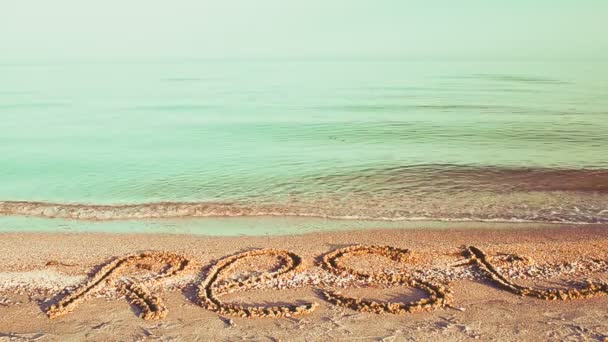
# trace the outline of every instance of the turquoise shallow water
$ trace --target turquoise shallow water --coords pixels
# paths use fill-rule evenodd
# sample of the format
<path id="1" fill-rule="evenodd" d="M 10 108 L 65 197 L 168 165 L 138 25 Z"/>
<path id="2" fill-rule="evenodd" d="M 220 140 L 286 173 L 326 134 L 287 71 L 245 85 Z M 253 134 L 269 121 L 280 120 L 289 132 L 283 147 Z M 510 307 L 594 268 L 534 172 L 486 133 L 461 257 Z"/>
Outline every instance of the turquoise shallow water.
<path id="1" fill-rule="evenodd" d="M 0 232 L 88 233 L 133 234 L 181 234 L 215 236 L 268 236 L 302 234 L 307 234 L 321 232 L 351 231 L 356 230 L 419 229 L 510 229 L 553 228 L 555 224 L 505 223 L 469 222 L 419 221 L 398 221 L 352 220 L 333 220 L 320 218 L 300 217 L 219 217 L 135 220 L 83 221 L 67 219 L 52 219 L 17 216 L 0 217 Z"/>
<path id="2" fill-rule="evenodd" d="M 21 215 L 89 219 L 140 219 L 154 217 L 188 217 L 258 215 L 320 217 L 341 219 L 404 220 L 476 220 L 593 223 L 608 220 L 608 63 L 565 62 L 561 63 L 416 62 L 395 60 L 223 61 L 203 60 L 159 63 L 66 63 L 28 65 L 0 64 L 0 187 L 0 214 L 7 216 Z M 102 204 L 139 206 L 126 208 L 95 206 Z M 156 202 L 179 202 L 153 207 L 145 205 Z M 39 202 L 59 204 L 50 207 Z"/>

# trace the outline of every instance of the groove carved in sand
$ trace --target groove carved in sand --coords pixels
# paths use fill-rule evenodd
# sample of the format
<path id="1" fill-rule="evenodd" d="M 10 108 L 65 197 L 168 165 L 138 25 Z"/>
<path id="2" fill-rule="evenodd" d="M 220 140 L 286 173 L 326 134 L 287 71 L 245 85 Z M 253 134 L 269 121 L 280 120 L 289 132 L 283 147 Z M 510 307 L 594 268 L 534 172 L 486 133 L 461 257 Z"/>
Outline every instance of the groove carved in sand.
<path id="1" fill-rule="evenodd" d="M 347 255 L 361 256 L 366 255 L 379 255 L 397 262 L 408 262 L 411 258 L 411 252 L 406 249 L 401 249 L 388 246 L 352 246 L 333 251 L 324 255 L 321 264 L 323 268 L 337 275 L 351 275 L 358 279 L 388 286 L 407 286 L 419 289 L 427 293 L 430 297 L 407 303 L 396 303 L 361 299 L 349 297 L 335 291 L 324 291 L 323 295 L 330 302 L 336 305 L 344 306 L 362 312 L 383 313 L 402 314 L 419 311 L 425 311 L 447 306 L 451 301 L 451 291 L 446 287 L 437 283 L 416 279 L 410 275 L 402 273 L 391 273 L 381 272 L 373 273 L 356 270 L 345 265 L 341 262 L 341 258 Z"/>
<path id="2" fill-rule="evenodd" d="M 258 317 L 287 317 L 307 314 L 313 311 L 319 305 L 315 303 L 308 303 L 301 305 L 288 305 L 269 307 L 258 306 L 250 307 L 224 302 L 219 299 L 221 295 L 254 288 L 260 285 L 269 285 L 276 280 L 289 278 L 301 270 L 302 264 L 301 258 L 296 254 L 286 251 L 274 249 L 262 249 L 242 253 L 221 259 L 210 269 L 206 277 L 198 286 L 198 296 L 200 304 L 206 308 L 219 314 L 253 318 Z M 255 256 L 272 256 L 279 259 L 281 265 L 277 270 L 247 277 L 242 280 L 229 280 L 217 285 L 220 276 L 225 275 L 239 262 Z"/>
<path id="3" fill-rule="evenodd" d="M 141 312 L 140 317 L 147 320 L 164 318 L 167 313 L 167 309 L 160 297 L 151 292 L 150 288 L 158 285 L 170 278 L 182 273 L 189 267 L 191 261 L 180 255 L 166 252 L 146 252 L 139 254 L 126 256 L 112 261 L 104 266 L 89 279 L 86 283 L 71 291 L 56 304 L 49 307 L 46 313 L 51 318 L 60 317 L 73 311 L 78 305 L 86 300 L 89 296 L 107 286 L 115 286 L 126 295 L 133 305 L 137 306 Z M 128 267 L 141 265 L 140 264 L 164 266 L 163 270 L 150 278 L 146 280 L 138 282 L 128 278 L 124 274 Z"/>
<path id="4" fill-rule="evenodd" d="M 562 300 L 581 299 L 608 294 L 608 283 L 604 282 L 588 282 L 585 287 L 581 288 L 557 289 L 541 289 L 519 285 L 502 275 L 497 269 L 489 260 L 486 254 L 480 249 L 474 246 L 470 246 L 465 249 L 464 254 L 472 263 L 477 265 L 495 284 L 508 291 L 521 296 L 526 296 L 549 300 Z"/>

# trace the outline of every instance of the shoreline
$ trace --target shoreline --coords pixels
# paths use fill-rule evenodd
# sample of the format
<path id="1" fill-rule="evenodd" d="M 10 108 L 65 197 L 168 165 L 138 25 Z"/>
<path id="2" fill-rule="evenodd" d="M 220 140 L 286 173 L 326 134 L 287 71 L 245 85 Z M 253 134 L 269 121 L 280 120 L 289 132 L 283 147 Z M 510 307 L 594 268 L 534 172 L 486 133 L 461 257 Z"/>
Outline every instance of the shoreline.
<path id="1" fill-rule="evenodd" d="M 198 336 L 233 339 L 246 337 L 265 340 L 302 340 L 320 338 L 327 330 L 336 338 L 348 339 L 358 336 L 368 341 L 396 335 L 397 341 L 410 335 L 419 339 L 443 338 L 464 339 L 472 338 L 514 340 L 578 337 L 600 340 L 608 336 L 607 312 L 608 296 L 564 301 L 547 301 L 520 296 L 504 290 L 471 266 L 453 267 L 463 261 L 464 247 L 473 245 L 484 250 L 514 283 L 532 286 L 564 288 L 588 279 L 608 280 L 608 226 L 566 225 L 547 227 L 511 225 L 483 225 L 467 228 L 462 225 L 447 224 L 440 228 L 383 229 L 322 232 L 276 236 L 213 236 L 178 234 L 49 233 L 0 233 L 0 315 L 7 318 L 0 321 L 0 336 L 28 337 L 31 331 L 37 331 L 51 341 L 67 336 L 76 339 L 134 339 L 139 336 L 160 337 L 184 336 L 187 341 Z M 302 259 L 303 271 L 294 277 L 258 290 L 239 291 L 225 296 L 229 303 L 269 305 L 273 303 L 312 302 L 319 304 L 309 315 L 282 318 L 235 318 L 223 316 L 200 306 L 193 297 L 205 271 L 215 261 L 234 254 L 262 248 L 276 248 L 294 253 Z M 48 319 L 43 310 L 45 304 L 66 286 L 73 288 L 92 276 L 92 272 L 114 258 L 146 251 L 175 253 L 192 261 L 192 270 L 170 282 L 160 292 L 169 313 L 163 320 L 147 321 L 137 317 L 138 310 L 131 306 L 111 287 L 91 296 L 71 313 L 56 319 Z M 453 297 L 453 303 L 447 307 L 399 315 L 362 313 L 327 302 L 318 294 L 321 289 L 334 288 L 346 294 L 381 300 L 404 302 L 424 296 L 418 290 L 403 286 L 388 286 L 332 276 L 319 266 L 320 257 L 338 249 L 355 245 L 387 245 L 411 251 L 412 257 L 404 265 L 371 255 L 346 258 L 345 262 L 353 267 L 378 271 L 374 266 L 392 272 L 402 268 L 420 279 L 448 284 Z M 250 272 L 275 268 L 277 259 L 258 257 L 236 268 L 233 272 Z"/>
<path id="2" fill-rule="evenodd" d="M 425 204 L 442 208 L 438 211 L 429 210 L 426 206 L 416 208 L 386 207 L 380 203 L 368 204 L 373 210 L 356 207 L 348 209 L 344 207 L 334 207 L 328 203 L 320 202 L 314 205 L 303 203 L 297 204 L 259 204 L 236 202 L 159 202 L 116 204 L 63 203 L 30 201 L 0 201 L 0 217 L 22 217 L 72 220 L 86 222 L 101 222 L 139 220 L 228 218 L 266 218 L 279 217 L 353 221 L 386 222 L 392 223 L 437 221 L 450 222 L 506 222 L 574 224 L 608 224 L 608 209 L 598 208 L 585 209 L 584 203 L 592 198 L 604 196 L 604 192 L 600 191 L 586 198 L 578 198 L 576 202 L 568 204 L 571 208 L 563 212 L 556 207 L 547 207 L 539 206 L 538 194 L 526 194 L 530 197 L 526 200 L 520 198 L 514 202 L 509 196 L 499 199 L 499 195 L 484 208 L 476 207 L 445 210 L 446 203 L 434 200 Z M 542 198 L 542 203 L 552 203 L 559 206 L 554 197 L 551 202 L 549 198 Z M 504 201 L 512 202 L 509 207 L 497 210 Z M 523 200 L 523 206 L 515 204 Z M 507 211 L 510 216 L 504 216 Z"/>
<path id="3" fill-rule="evenodd" d="M 204 236 L 251 236 L 282 236 L 353 231 L 404 230 L 469 229 L 559 229 L 565 227 L 586 227 L 591 229 L 595 227 L 608 227 L 607 223 L 577 223 L 498 221 L 443 221 L 437 220 L 389 221 L 367 220 L 346 220 L 308 217 L 286 216 L 258 216 L 150 219 L 85 221 L 71 219 L 16 216 L 0 216 L 0 234 L 11 233 L 37 233 L 58 234 L 67 233 L 145 234 L 170 234 Z"/>

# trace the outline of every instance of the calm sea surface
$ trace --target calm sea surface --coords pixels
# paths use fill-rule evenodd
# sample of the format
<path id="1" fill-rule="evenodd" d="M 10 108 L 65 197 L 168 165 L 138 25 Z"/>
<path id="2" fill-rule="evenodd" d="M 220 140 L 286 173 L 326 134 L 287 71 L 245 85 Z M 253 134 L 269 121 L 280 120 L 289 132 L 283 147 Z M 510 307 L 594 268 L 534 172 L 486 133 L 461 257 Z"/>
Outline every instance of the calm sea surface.
<path id="1" fill-rule="evenodd" d="M 529 63 L 362 61 L 196 61 L 168 63 L 83 63 L 24 65 L 0 64 L 0 214 L 5 219 L 30 216 L 103 220 L 219 216 L 297 216 L 343 219 L 399 221 L 415 220 L 514 221 L 591 223 L 608 222 L 608 64 L 599 62 Z"/>

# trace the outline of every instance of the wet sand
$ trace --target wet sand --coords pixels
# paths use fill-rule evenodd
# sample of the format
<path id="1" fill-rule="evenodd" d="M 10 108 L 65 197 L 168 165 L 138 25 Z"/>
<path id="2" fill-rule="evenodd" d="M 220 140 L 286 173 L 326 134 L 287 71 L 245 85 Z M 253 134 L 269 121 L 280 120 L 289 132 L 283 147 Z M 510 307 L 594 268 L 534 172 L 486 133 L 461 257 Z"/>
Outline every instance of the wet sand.
<path id="1" fill-rule="evenodd" d="M 325 339 L 398 341 L 403 340 L 497 340 L 606 340 L 608 336 L 608 297 L 601 292 L 586 299 L 562 300 L 544 300 L 514 293 L 497 283 L 477 265 L 464 256 L 466 246 L 476 246 L 484 251 L 494 266 L 514 284 L 542 290 L 549 288 L 583 288 L 585 281 L 599 282 L 608 280 L 608 225 L 557 225 L 537 229 L 532 225 L 488 225 L 486 229 L 468 229 L 448 224 L 442 229 L 403 229 L 317 233 L 293 236 L 249 237 L 218 237 L 160 234 L 112 234 L 90 233 L 67 234 L 25 233 L 1 233 L 0 241 L 0 340 L 148 340 L 163 339 L 194 340 L 320 340 Z M 213 262 L 234 254 L 262 248 L 272 248 L 290 251 L 301 258 L 301 270 L 247 291 L 240 289 L 221 295 L 222 303 L 233 303 L 243 307 L 251 305 L 266 307 L 308 303 L 319 304 L 309 313 L 278 318 L 241 318 L 215 312 L 200 305 L 199 287 Z M 145 251 L 162 251 L 179 254 L 191 261 L 187 271 L 149 290 L 161 299 L 167 311 L 163 319 L 145 320 L 137 316 L 142 312 L 137 305 L 130 305 L 116 286 L 102 286 L 66 314 L 51 320 L 45 312 L 66 286 L 71 292 L 114 258 Z M 322 256 L 336 249 L 359 245 L 387 245 L 409 250 L 406 259 L 393 260 L 370 254 L 345 256 L 341 264 L 370 273 L 406 274 L 419 281 L 443 284 L 449 289 L 451 298 L 448 305 L 400 314 L 365 313 L 331 303 L 322 294 L 323 290 L 340 291 L 344 296 L 405 303 L 429 296 L 418 288 L 379 282 L 377 277 L 359 281 L 351 276 L 333 274 L 322 267 Z M 278 258 L 261 256 L 245 259 L 220 277 L 241 280 L 253 273 L 280 269 Z M 133 273 L 137 280 L 162 271 L 163 266 L 141 263 L 115 276 L 118 282 Z"/>

